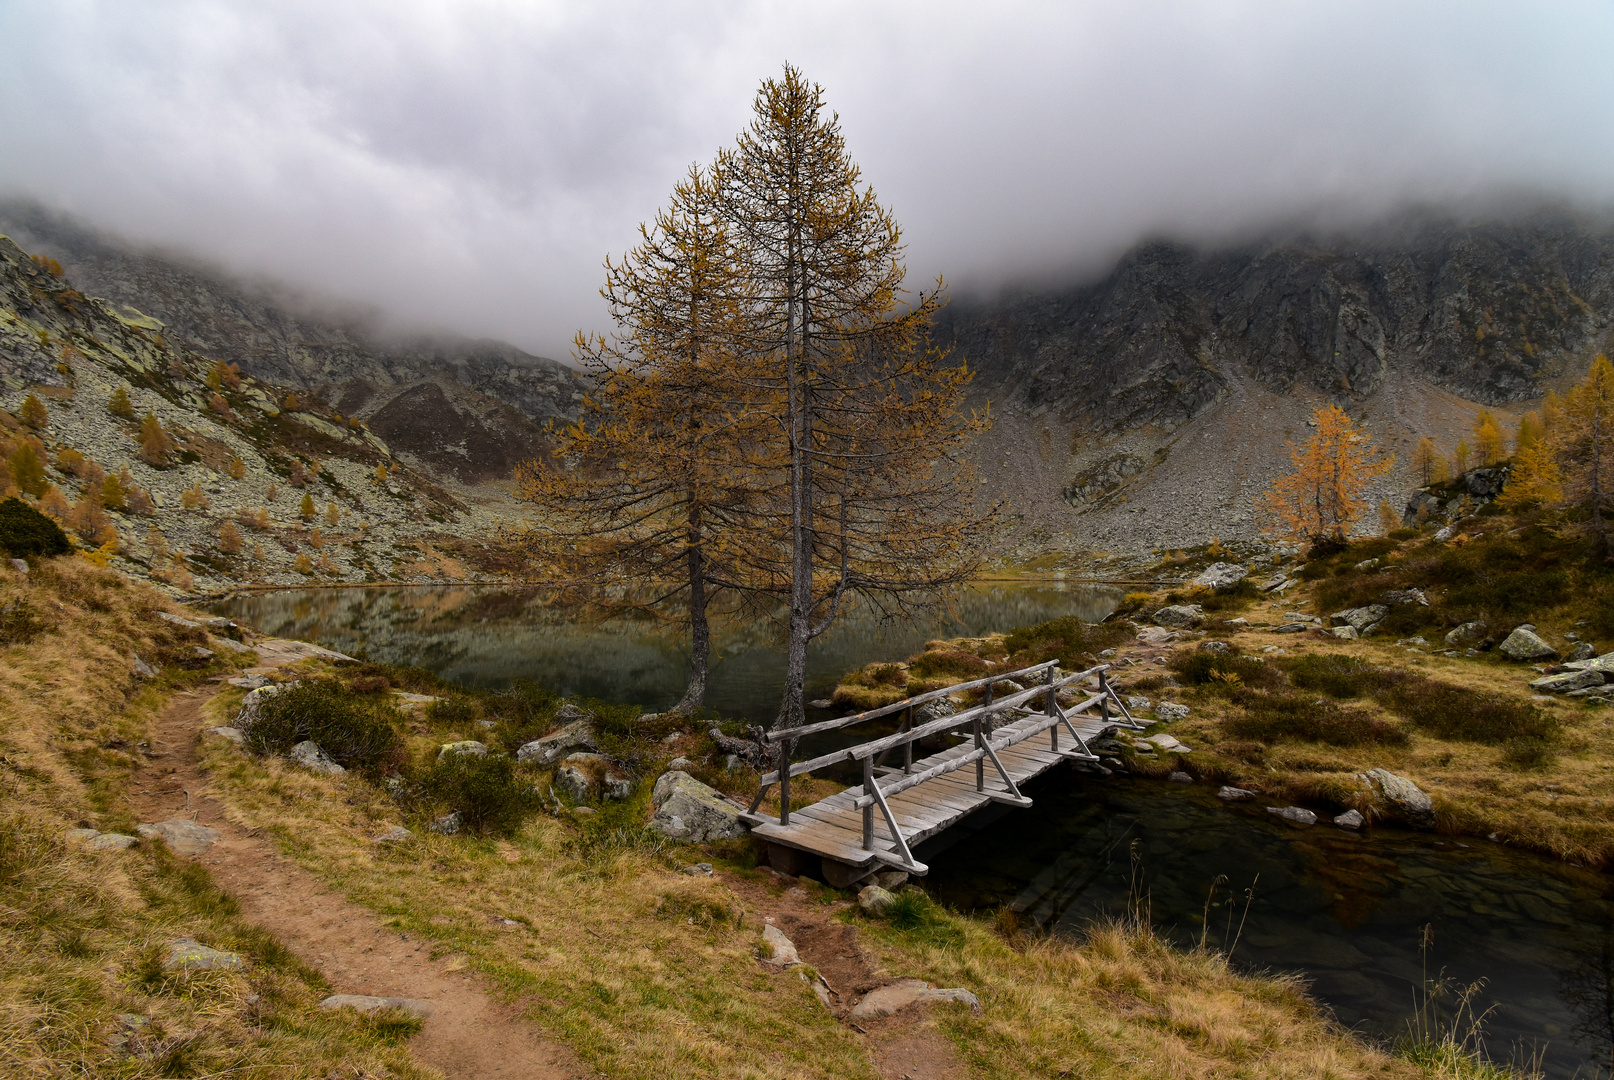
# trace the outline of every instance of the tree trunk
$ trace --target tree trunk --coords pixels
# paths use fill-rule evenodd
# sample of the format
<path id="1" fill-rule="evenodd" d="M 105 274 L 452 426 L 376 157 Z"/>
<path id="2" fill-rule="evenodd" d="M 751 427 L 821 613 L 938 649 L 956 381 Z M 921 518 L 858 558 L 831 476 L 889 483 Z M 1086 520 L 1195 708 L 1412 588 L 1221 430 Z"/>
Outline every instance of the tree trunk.
<path id="1" fill-rule="evenodd" d="M 812 602 L 812 534 L 813 524 L 811 448 L 812 430 L 810 383 L 806 370 L 806 310 L 799 298 L 805 291 L 799 238 L 792 236 L 790 256 L 791 265 L 787 282 L 788 309 L 786 335 L 788 375 L 789 427 L 791 434 L 791 578 L 786 679 L 779 713 L 775 721 L 775 728 L 791 728 L 805 723 L 804 691 Z"/>
<path id="2" fill-rule="evenodd" d="M 701 541 L 701 527 L 699 507 L 690 512 L 687 557 L 689 576 L 689 605 L 691 625 L 691 646 L 690 669 L 686 690 L 681 700 L 673 707 L 673 711 L 687 713 L 704 706 L 708 682 L 710 647 L 710 636 L 705 585 L 705 563 Z"/>

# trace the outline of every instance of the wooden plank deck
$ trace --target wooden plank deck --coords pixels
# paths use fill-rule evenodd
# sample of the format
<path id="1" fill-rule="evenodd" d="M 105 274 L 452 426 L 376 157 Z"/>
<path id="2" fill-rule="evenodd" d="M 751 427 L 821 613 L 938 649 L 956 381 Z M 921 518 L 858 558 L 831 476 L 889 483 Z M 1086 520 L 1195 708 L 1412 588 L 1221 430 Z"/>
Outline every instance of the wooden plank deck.
<path id="1" fill-rule="evenodd" d="M 751 815 L 752 835 L 860 869 L 874 870 L 879 863 L 922 873 L 929 869 L 921 864 L 908 864 L 894 844 L 883 814 L 875 809 L 873 849 L 863 848 L 863 811 L 854 804 L 865 792 L 860 784 L 790 813 L 790 824 L 781 826 L 776 819 Z M 987 758 L 984 763 L 984 792 L 975 789 L 975 768 L 970 764 L 885 798 L 910 848 L 950 827 L 967 815 L 994 802 L 1011 800 L 998 769 Z M 1060 724 L 1060 751 L 1053 751 L 1046 731 L 1026 736 L 1026 732 L 1047 724 L 1049 718 L 1039 712 L 1002 724 L 989 739 L 1004 768 L 1019 786 L 1066 760 L 1077 749 L 1067 730 Z M 1098 738 L 1107 726 L 1116 726 L 1116 719 L 1105 720 L 1096 711 L 1066 714 L 1084 741 Z M 972 740 L 912 762 L 914 774 L 973 752 Z M 902 769 L 887 767 L 880 769 L 875 784 L 882 789 L 902 779 Z"/>

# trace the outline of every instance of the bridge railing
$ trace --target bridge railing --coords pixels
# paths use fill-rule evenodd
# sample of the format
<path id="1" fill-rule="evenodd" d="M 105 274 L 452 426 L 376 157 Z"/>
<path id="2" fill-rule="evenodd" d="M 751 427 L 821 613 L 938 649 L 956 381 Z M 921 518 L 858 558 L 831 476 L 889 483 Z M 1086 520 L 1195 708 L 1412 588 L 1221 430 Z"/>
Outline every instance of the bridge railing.
<path id="1" fill-rule="evenodd" d="M 780 784 L 780 826 L 790 824 L 790 779 L 835 764 L 862 763 L 863 786 L 854 804 L 863 811 L 863 847 L 872 847 L 873 809 L 878 807 L 905 862 L 914 862 L 885 797 L 974 763 L 976 767 L 976 789 L 994 800 L 1029 806 L 996 752 L 1044 731 L 1050 732 L 1051 750 L 1059 753 L 1059 728 L 1065 727 L 1078 749 L 1067 756 L 1096 760 L 1067 717 L 1098 705 L 1103 721 L 1108 723 L 1112 703 L 1119 712 L 1119 724 L 1141 730 L 1108 679 L 1109 664 L 1102 664 L 1058 678 L 1056 660 L 949 686 L 849 716 L 766 733 L 764 742 L 778 744 L 777 767 L 763 776 L 750 809 L 753 815 L 775 783 Z M 796 742 L 807 736 L 846 728 L 901 712 L 899 731 L 795 763 L 791 760 Z M 916 741 L 945 732 L 957 732 L 967 724 L 975 745 L 971 750 L 914 774 L 912 749 Z M 1004 710 L 1028 707 L 1039 699 L 1047 721 L 1021 727 L 1011 739 L 993 740 L 994 718 Z M 916 725 L 916 709 L 939 699 L 984 687 L 984 703 Z M 1060 689 L 1096 676 L 1099 691 L 1066 711 L 1057 701 Z M 886 770 L 885 758 L 899 747 L 903 752 L 902 778 L 880 790 L 875 772 Z M 999 699 L 994 697 L 995 685 L 1006 680 L 1029 680 L 1040 677 L 1042 682 Z M 1005 784 L 1003 792 L 985 789 L 985 762 L 990 761 Z"/>

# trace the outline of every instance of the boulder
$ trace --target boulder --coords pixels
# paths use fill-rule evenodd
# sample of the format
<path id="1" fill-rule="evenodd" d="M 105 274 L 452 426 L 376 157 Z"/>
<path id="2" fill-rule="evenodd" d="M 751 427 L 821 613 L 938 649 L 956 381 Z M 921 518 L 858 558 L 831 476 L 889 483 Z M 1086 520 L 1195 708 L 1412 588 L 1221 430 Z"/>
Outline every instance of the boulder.
<path id="1" fill-rule="evenodd" d="M 1564 658 L 1568 661 L 1575 662 L 1589 660 L 1597 656 L 1596 649 L 1591 643 L 1582 641 L 1577 643 L 1572 651 Z"/>
<path id="2" fill-rule="evenodd" d="M 1431 797 L 1409 779 L 1382 769 L 1373 769 L 1361 777 L 1375 788 L 1380 795 L 1397 809 L 1411 822 L 1418 825 L 1432 825 L 1434 820 Z"/>
<path id="3" fill-rule="evenodd" d="M 762 946 L 760 958 L 764 964 L 781 968 L 786 968 L 802 964 L 798 951 L 792 941 L 770 921 L 764 927 L 762 934 Z"/>
<path id="4" fill-rule="evenodd" d="M 1337 827 L 1353 830 L 1360 830 L 1365 824 L 1365 819 L 1361 813 L 1352 809 L 1335 816 L 1332 821 Z"/>
<path id="5" fill-rule="evenodd" d="M 245 734 L 238 728 L 231 726 L 216 726 L 207 729 L 207 733 L 224 739 L 238 746 L 245 746 Z"/>
<path id="6" fill-rule="evenodd" d="M 1558 652 L 1535 633 L 1533 628 L 1522 626 L 1513 630 L 1499 647 L 1499 651 L 1508 659 L 1524 662 L 1555 658 Z"/>
<path id="7" fill-rule="evenodd" d="M 347 770 L 332 760 L 315 742 L 305 740 L 292 746 L 288 754 L 289 759 L 295 763 L 314 772 L 327 775 L 343 775 Z"/>
<path id="8" fill-rule="evenodd" d="M 694 843 L 701 843 L 744 837 L 750 829 L 740 818 L 741 810 L 718 792 L 685 773 L 675 771 L 663 774 L 656 782 L 652 794 L 652 802 L 656 809 L 648 826 L 672 839 Z"/>
<path id="9" fill-rule="evenodd" d="M 132 667 L 132 672 L 137 676 L 150 679 L 157 677 L 157 671 L 136 653 L 131 652 L 129 655 Z"/>
<path id="10" fill-rule="evenodd" d="M 1217 797 L 1225 801 L 1250 801 L 1257 797 L 1257 792 L 1228 785 L 1223 785 L 1218 789 Z"/>
<path id="11" fill-rule="evenodd" d="M 1543 693 L 1564 693 L 1602 686 L 1605 681 L 1604 675 L 1599 671 L 1587 669 L 1579 669 L 1551 675 L 1531 681 L 1528 685 L 1531 690 Z"/>
<path id="12" fill-rule="evenodd" d="M 889 891 L 876 883 L 865 887 L 859 892 L 857 900 L 858 906 L 864 913 L 875 916 L 882 916 L 894 906 L 897 898 Z"/>
<path id="13" fill-rule="evenodd" d="M 1289 581 L 1287 573 L 1280 570 L 1271 575 L 1267 581 L 1259 587 L 1264 592 L 1271 592 L 1285 585 Z"/>
<path id="14" fill-rule="evenodd" d="M 598 749 L 590 718 L 575 720 L 554 732 L 519 748 L 516 755 L 518 762 L 546 766 L 554 764 L 569 753 L 578 750 L 594 751 Z M 574 707 L 563 705 L 562 710 Z"/>
<path id="15" fill-rule="evenodd" d="M 1126 700 L 1126 705 L 1129 711 L 1135 712 L 1148 712 L 1152 707 L 1152 701 L 1146 697 L 1140 696 L 1129 696 Z"/>
<path id="16" fill-rule="evenodd" d="M 1217 589 L 1233 585 L 1247 577 L 1248 571 L 1243 567 L 1233 563 L 1217 562 L 1212 564 L 1193 579 L 1193 583 L 1200 586 Z"/>
<path id="17" fill-rule="evenodd" d="M 590 775 L 577 765 L 569 764 L 562 767 L 555 773 L 554 786 L 559 795 L 573 803 L 581 803 L 587 801 L 596 794 L 596 784 Z"/>
<path id="18" fill-rule="evenodd" d="M 892 1015 L 911 1005 L 940 1001 L 956 1001 L 967 1005 L 977 1013 L 982 1009 L 978 997 L 968 990 L 957 988 L 936 988 L 921 980 L 905 979 L 870 991 L 851 1009 L 850 1016 L 853 1020 L 871 1020 Z"/>
<path id="19" fill-rule="evenodd" d="M 689 758 L 684 756 L 680 756 L 673 759 L 667 763 L 667 769 L 675 771 L 687 771 L 695 767 L 695 763 Z"/>
<path id="20" fill-rule="evenodd" d="M 554 715 L 555 722 L 565 725 L 577 722 L 592 722 L 595 715 L 571 702 L 564 702 L 557 709 Z"/>
<path id="21" fill-rule="evenodd" d="M 238 953 L 214 949 L 200 944 L 189 938 L 180 938 L 171 943 L 168 954 L 162 964 L 164 971 L 242 970 L 246 964 Z"/>
<path id="22" fill-rule="evenodd" d="M 474 740 L 462 740 L 441 745 L 438 756 L 439 760 L 456 755 L 486 756 L 489 751 L 487 746 L 481 742 Z"/>
<path id="23" fill-rule="evenodd" d="M 1231 647 L 1227 642 L 1216 640 L 1208 640 L 1200 643 L 1198 647 L 1199 650 L 1218 655 L 1229 653 Z"/>
<path id="24" fill-rule="evenodd" d="M 124 850 L 140 842 L 137 837 L 119 833 L 102 833 L 94 829 L 73 829 L 67 831 L 66 835 L 68 839 L 83 843 L 92 850 Z"/>
<path id="25" fill-rule="evenodd" d="M 1436 532 L 1433 537 L 1433 540 L 1438 543 L 1444 543 L 1452 539 L 1456 535 L 1457 530 L 1455 525 L 1447 525 Z"/>
<path id="26" fill-rule="evenodd" d="M 428 826 L 429 831 L 442 835 L 453 835 L 457 833 L 463 828 L 464 822 L 463 814 L 457 810 L 432 821 Z"/>
<path id="27" fill-rule="evenodd" d="M 714 876 L 715 871 L 712 864 L 704 862 L 700 862 L 685 867 L 682 872 L 686 875 L 691 876 L 702 876 L 709 877 Z"/>
<path id="28" fill-rule="evenodd" d="M 1579 671 L 1583 670 L 1599 672 L 1607 676 L 1614 676 L 1614 652 L 1587 659 L 1567 662 L 1563 665 L 1567 669 Z"/>
<path id="29" fill-rule="evenodd" d="M 1354 626 L 1347 625 L 1343 626 L 1337 626 L 1330 629 L 1329 633 L 1339 639 L 1346 640 L 1357 640 L 1360 636 L 1358 631 Z"/>
<path id="30" fill-rule="evenodd" d="M 233 726 L 244 732 L 249 732 L 251 727 L 264 703 L 271 697 L 292 687 L 297 686 L 296 682 L 284 684 L 269 684 L 250 691 L 244 696 L 241 710 L 233 722 Z"/>
<path id="31" fill-rule="evenodd" d="M 1162 733 L 1149 736 L 1142 741 L 1152 744 L 1163 751 L 1177 752 L 1187 750 L 1177 739 L 1170 735 Z"/>
<path id="32" fill-rule="evenodd" d="M 329 996 L 318 1003 L 319 1008 L 327 1010 L 350 1008 L 367 1015 L 386 1009 L 398 1010 L 422 1019 L 429 1017 L 434 1009 L 433 1004 L 427 1000 L 398 997 L 381 997 L 366 995 L 339 994 Z"/>
<path id="33" fill-rule="evenodd" d="M 192 646 L 194 658 L 205 660 L 210 659 L 215 656 L 215 652 L 202 646 Z"/>
<path id="34" fill-rule="evenodd" d="M 164 822 L 139 824 L 136 829 L 141 837 L 148 839 L 160 839 L 178 854 L 194 856 L 203 854 L 220 838 L 221 833 L 217 830 L 200 825 L 194 821 L 185 819 L 172 819 Z"/>
<path id="35" fill-rule="evenodd" d="M 1309 809 L 1293 806 L 1279 808 L 1275 807 L 1268 807 L 1268 812 L 1279 816 L 1289 823 L 1299 826 L 1310 826 L 1315 824 L 1317 820 L 1316 814 Z"/>
<path id="36" fill-rule="evenodd" d="M 874 881 L 884 889 L 894 891 L 909 881 L 909 875 L 907 871 L 887 870 L 874 873 Z"/>
<path id="37" fill-rule="evenodd" d="M 1471 621 L 1460 625 L 1449 632 L 1445 636 L 1445 643 L 1451 648 L 1463 648 L 1475 644 L 1484 638 L 1486 633 L 1486 624 L 1480 621 Z"/>
<path id="38" fill-rule="evenodd" d="M 1195 782 L 1193 776 L 1185 772 L 1177 771 L 1173 771 L 1167 778 L 1169 782 L 1184 784 L 1191 784 Z"/>
<path id="39" fill-rule="evenodd" d="M 920 724 L 956 714 L 959 710 L 958 705 L 949 697 L 943 697 L 920 706 L 915 712 L 915 723 Z"/>
<path id="40" fill-rule="evenodd" d="M 1373 604 L 1337 612 L 1330 616 L 1331 626 L 1351 626 L 1360 634 L 1365 633 L 1389 614 L 1389 608 L 1382 604 Z"/>
<path id="41" fill-rule="evenodd" d="M 1157 704 L 1154 710 L 1155 717 L 1162 722 L 1174 722 L 1186 719 L 1190 712 L 1189 707 L 1178 703 L 1161 702 Z"/>
<path id="42" fill-rule="evenodd" d="M 411 840 L 414 834 L 406 827 L 394 824 L 372 838 L 371 843 L 402 843 Z"/>
<path id="43" fill-rule="evenodd" d="M 1275 633 L 1285 634 L 1302 632 L 1311 628 L 1311 624 L 1304 622 L 1288 622 L 1278 626 L 1274 630 Z"/>
<path id="44" fill-rule="evenodd" d="M 1174 605 L 1159 609 L 1154 613 L 1153 620 L 1158 626 L 1170 628 L 1185 628 L 1199 621 L 1203 616 L 1203 612 L 1199 605 Z"/>

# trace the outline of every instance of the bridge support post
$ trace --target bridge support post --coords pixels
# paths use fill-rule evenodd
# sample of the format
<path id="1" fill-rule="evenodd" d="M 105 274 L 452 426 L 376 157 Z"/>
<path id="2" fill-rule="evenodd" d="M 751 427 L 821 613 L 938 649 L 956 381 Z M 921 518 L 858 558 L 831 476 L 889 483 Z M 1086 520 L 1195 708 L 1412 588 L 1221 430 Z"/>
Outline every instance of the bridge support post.
<path id="1" fill-rule="evenodd" d="M 985 740 L 983 734 L 983 724 L 988 735 L 990 733 L 991 707 L 994 694 L 994 684 L 989 682 L 985 688 L 984 711 L 975 717 L 972 724 L 975 750 L 979 751 L 985 748 Z M 984 767 L 985 761 L 984 756 L 976 760 L 976 791 L 984 791 Z"/>
<path id="2" fill-rule="evenodd" d="M 790 822 L 790 780 L 791 748 L 792 740 L 786 739 L 780 743 L 778 768 L 781 789 L 780 794 L 781 801 L 780 820 L 780 826 L 787 826 Z"/>
<path id="3" fill-rule="evenodd" d="M 873 820 L 874 806 L 872 802 L 862 809 L 862 846 L 864 850 L 872 850 L 873 840 Z M 871 797 L 874 790 L 873 759 L 866 756 L 863 760 L 863 795 Z"/>
<path id="4" fill-rule="evenodd" d="M 913 760 L 913 741 L 904 743 L 904 756 L 903 771 L 905 775 L 910 774 Z M 912 729 L 915 716 L 914 707 L 910 705 L 905 711 L 903 724 L 901 729 L 905 732 Z"/>
<path id="5" fill-rule="evenodd" d="M 1056 689 L 1052 685 L 1055 680 L 1055 668 L 1051 667 L 1047 669 L 1046 681 L 1048 688 L 1045 700 L 1044 711 L 1046 715 L 1053 716 L 1059 715 Z M 1059 751 L 1059 725 L 1055 724 L 1050 727 L 1050 748 L 1054 753 Z"/>
<path id="6" fill-rule="evenodd" d="M 1099 703 L 1101 719 L 1107 726 L 1110 715 L 1109 706 L 1111 692 L 1108 684 L 1107 673 L 1102 670 L 1098 673 L 1099 683 L 1099 689 L 1102 696 Z"/>

